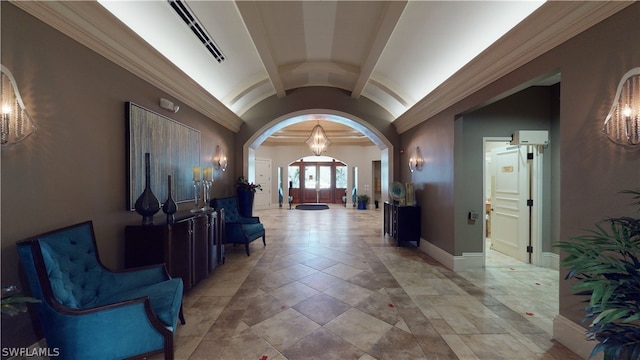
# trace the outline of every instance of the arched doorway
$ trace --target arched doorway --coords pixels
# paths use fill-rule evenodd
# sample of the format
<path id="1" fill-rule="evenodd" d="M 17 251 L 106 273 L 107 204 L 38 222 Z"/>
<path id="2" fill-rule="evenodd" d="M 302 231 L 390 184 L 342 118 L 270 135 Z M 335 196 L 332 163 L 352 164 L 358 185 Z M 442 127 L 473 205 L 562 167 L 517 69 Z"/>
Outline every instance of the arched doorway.
<path id="1" fill-rule="evenodd" d="M 379 162 L 380 164 L 380 193 L 382 202 L 388 200 L 388 187 L 393 176 L 393 146 L 390 140 L 385 137 L 377 128 L 365 121 L 353 115 L 330 109 L 308 109 L 281 116 L 269 122 L 253 133 L 253 134 L 243 145 L 243 152 L 242 156 L 243 168 L 243 174 L 247 174 L 248 179 L 252 182 L 255 178 L 255 169 L 256 149 L 273 134 L 281 129 L 290 125 L 316 118 L 321 115 L 324 120 L 339 123 L 350 127 L 360 132 L 370 139 L 373 144 L 380 152 Z M 289 189 L 287 180 L 284 185 L 282 192 L 287 195 Z M 278 191 L 281 189 L 276 189 L 273 191 Z"/>
<path id="2" fill-rule="evenodd" d="M 289 164 L 288 170 L 289 182 L 289 194 L 293 197 L 292 203 L 324 203 L 339 204 L 346 203 L 347 181 L 347 166 L 344 162 L 325 156 L 309 156 L 293 162 Z"/>

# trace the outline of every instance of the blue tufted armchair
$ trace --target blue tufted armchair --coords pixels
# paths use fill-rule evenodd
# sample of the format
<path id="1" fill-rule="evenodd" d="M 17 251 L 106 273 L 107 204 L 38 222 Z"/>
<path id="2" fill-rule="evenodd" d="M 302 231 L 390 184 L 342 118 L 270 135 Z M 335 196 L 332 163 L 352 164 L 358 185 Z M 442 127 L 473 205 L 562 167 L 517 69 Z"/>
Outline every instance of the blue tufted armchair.
<path id="1" fill-rule="evenodd" d="M 173 359 L 173 344 L 178 317 L 184 323 L 181 311 L 183 284 L 180 278 L 171 279 L 163 265 L 113 272 L 103 266 L 97 253 L 92 222 L 84 222 L 28 239 L 17 244 L 18 252 L 32 296 L 42 300 L 37 306 L 38 315 L 49 349 L 57 349 L 63 359 L 110 359 L 141 358 L 157 353 L 164 353 L 165 359 Z"/>
<path id="2" fill-rule="evenodd" d="M 224 243 L 244 244 L 247 255 L 250 256 L 249 245 L 252 241 L 262 237 L 263 245 L 266 246 L 265 237 L 265 230 L 263 224 L 260 223 L 259 217 L 244 217 L 240 216 L 237 204 L 236 197 L 227 197 L 225 198 L 216 198 L 212 200 L 213 207 L 217 209 L 222 208 L 225 210 L 224 221 Z"/>

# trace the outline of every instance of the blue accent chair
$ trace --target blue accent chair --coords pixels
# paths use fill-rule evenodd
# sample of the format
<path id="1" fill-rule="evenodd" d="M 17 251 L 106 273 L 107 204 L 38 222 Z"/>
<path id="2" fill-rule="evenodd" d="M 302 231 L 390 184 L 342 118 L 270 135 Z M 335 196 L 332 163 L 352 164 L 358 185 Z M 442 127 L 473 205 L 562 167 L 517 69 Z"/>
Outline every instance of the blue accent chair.
<path id="1" fill-rule="evenodd" d="M 49 348 L 57 348 L 61 357 L 65 359 L 108 359 L 143 358 L 156 353 L 164 353 L 164 359 L 173 359 L 173 345 L 178 317 L 184 325 L 181 309 L 182 305 L 183 285 L 181 278 L 170 278 L 164 264 L 116 272 L 108 269 L 99 261 L 92 222 L 84 222 L 31 238 L 17 243 L 17 248 L 31 295 L 40 300 L 36 306 L 40 322 Z"/>
<path id="2" fill-rule="evenodd" d="M 264 246 L 266 246 L 264 225 L 260 223 L 259 217 L 241 217 L 237 205 L 237 199 L 234 197 L 228 197 L 224 198 L 216 198 L 212 200 L 213 207 L 217 209 L 223 208 L 225 210 L 224 223 L 224 243 L 244 244 L 247 255 L 250 256 L 249 245 L 251 242 L 261 237 Z"/>

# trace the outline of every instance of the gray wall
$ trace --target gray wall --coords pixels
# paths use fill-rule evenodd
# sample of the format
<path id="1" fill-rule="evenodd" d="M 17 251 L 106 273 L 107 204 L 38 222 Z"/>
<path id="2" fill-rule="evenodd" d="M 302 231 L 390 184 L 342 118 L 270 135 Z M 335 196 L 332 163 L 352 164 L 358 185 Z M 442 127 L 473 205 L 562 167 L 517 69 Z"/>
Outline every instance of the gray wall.
<path id="1" fill-rule="evenodd" d="M 94 221 L 99 250 L 103 261 L 109 266 L 120 269 L 123 264 L 123 234 L 125 225 L 141 223 L 141 216 L 125 209 L 126 185 L 125 122 L 125 102 L 130 101 L 165 115 L 201 131 L 201 165 L 209 162 L 217 144 L 229 149 L 234 149 L 234 134 L 182 104 L 178 114 L 169 113 L 159 108 L 159 99 L 171 97 L 20 10 L 6 1 L 1 1 L 1 62 L 13 73 L 27 110 L 40 129 L 25 141 L 11 148 L 3 148 L 1 154 L 1 181 L 2 285 L 19 284 L 18 263 L 15 242 L 36 234 L 89 219 Z M 29 345 L 34 342 L 28 322 L 18 319 L 2 320 L 3 344 Z M 234 170 L 232 166 L 214 186 L 213 193 L 222 195 L 231 192 Z M 156 221 L 162 221 L 164 215 L 160 211 Z M 190 203 L 179 206 L 184 209 L 191 207 Z"/>

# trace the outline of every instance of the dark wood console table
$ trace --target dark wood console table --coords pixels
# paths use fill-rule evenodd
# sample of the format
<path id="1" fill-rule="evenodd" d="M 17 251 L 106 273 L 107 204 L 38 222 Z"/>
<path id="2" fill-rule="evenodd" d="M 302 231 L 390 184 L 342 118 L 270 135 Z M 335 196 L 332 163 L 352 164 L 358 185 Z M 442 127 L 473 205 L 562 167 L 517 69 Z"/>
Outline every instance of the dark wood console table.
<path id="1" fill-rule="evenodd" d="M 419 247 L 421 232 L 421 208 L 417 206 L 402 206 L 388 202 L 384 202 L 384 234 L 387 234 L 396 240 L 399 247 L 403 243 L 410 242 L 414 242 L 417 247 Z"/>
<path id="2" fill-rule="evenodd" d="M 166 224 L 145 226 L 141 225 L 125 226 L 125 267 L 128 268 L 165 263 L 171 277 L 182 277 L 185 290 L 189 290 L 199 282 L 208 276 L 224 260 L 224 248 L 220 231 L 220 217 L 218 212 L 214 211 L 195 213 L 186 212 L 176 215 L 175 223 L 171 225 Z"/>

